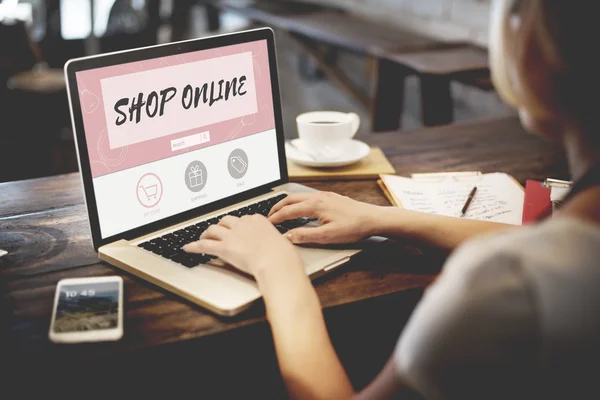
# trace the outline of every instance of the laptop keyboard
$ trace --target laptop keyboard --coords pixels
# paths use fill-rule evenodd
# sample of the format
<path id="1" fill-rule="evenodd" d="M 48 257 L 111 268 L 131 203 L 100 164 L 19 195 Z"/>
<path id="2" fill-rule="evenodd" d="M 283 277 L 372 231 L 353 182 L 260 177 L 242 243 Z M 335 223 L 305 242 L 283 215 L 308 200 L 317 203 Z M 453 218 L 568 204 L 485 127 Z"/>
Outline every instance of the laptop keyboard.
<path id="1" fill-rule="evenodd" d="M 288 195 L 282 194 L 275 197 L 267 199 L 213 218 L 178 230 L 162 236 L 139 244 L 138 246 L 146 250 L 189 268 L 204 264 L 218 257 L 206 254 L 189 254 L 182 250 L 182 247 L 199 239 L 203 232 L 207 230 L 209 226 L 220 223 L 218 222 L 227 215 L 239 217 L 246 215 L 260 214 L 267 217 L 272 207 Z M 275 226 L 282 234 L 292 229 L 303 226 L 315 219 L 299 218 L 300 219 L 289 220 Z"/>

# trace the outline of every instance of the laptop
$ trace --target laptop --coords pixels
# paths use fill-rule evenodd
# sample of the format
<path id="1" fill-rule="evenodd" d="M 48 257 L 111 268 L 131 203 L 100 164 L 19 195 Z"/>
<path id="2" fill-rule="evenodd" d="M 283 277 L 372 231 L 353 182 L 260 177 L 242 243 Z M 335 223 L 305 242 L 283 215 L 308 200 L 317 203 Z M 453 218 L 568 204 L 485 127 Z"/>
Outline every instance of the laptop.
<path id="1" fill-rule="evenodd" d="M 192 255 L 180 250 L 182 246 L 198 239 L 203 231 L 226 215 L 267 214 L 271 207 L 291 193 L 310 192 L 311 188 L 288 181 L 274 36 L 270 28 L 244 32 L 143 48 L 72 60 L 66 64 L 65 69 L 72 120 L 93 244 L 101 259 L 136 276 L 153 283 L 220 315 L 233 316 L 246 309 L 261 297 L 255 281 L 209 255 Z M 309 277 L 314 278 L 332 271 L 346 262 L 369 243 L 336 248 L 298 247 Z M 311 219 L 301 218 L 275 226 L 282 233 L 300 226 L 317 226 L 321 222 Z"/>

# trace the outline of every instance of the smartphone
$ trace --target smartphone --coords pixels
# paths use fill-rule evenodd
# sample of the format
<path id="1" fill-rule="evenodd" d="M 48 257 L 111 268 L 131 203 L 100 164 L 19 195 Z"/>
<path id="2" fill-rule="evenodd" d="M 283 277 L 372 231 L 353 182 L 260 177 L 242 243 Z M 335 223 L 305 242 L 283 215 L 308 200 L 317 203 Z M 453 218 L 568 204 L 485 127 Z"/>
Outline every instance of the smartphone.
<path id="1" fill-rule="evenodd" d="M 58 282 L 54 301 L 54 305 L 49 334 L 50 340 L 57 343 L 70 343 L 108 341 L 119 340 L 123 335 L 123 281 L 120 276 L 106 277 L 65 279 Z"/>

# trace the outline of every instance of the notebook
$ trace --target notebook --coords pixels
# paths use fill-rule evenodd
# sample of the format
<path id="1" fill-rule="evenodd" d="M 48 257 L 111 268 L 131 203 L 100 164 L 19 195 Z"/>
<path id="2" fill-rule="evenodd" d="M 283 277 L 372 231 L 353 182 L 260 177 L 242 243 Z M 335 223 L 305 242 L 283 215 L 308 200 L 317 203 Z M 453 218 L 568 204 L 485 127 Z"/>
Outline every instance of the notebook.
<path id="1" fill-rule="evenodd" d="M 524 189 L 515 179 L 504 173 L 481 174 L 480 172 L 459 172 L 455 173 L 413 174 L 410 178 L 390 175 L 381 175 L 381 185 L 387 197 L 391 199 L 392 204 L 411 210 L 446 216 L 460 217 L 462 209 L 473 187 L 477 186 L 477 191 L 466 213 L 464 218 L 518 225 L 522 224 L 524 200 Z"/>

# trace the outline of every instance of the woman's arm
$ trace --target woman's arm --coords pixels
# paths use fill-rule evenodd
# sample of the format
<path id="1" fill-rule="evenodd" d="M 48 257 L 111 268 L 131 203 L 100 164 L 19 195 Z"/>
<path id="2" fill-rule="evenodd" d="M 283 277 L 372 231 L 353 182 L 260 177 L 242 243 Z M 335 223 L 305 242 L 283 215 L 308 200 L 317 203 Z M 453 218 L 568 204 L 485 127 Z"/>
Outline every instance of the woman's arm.
<path id="1" fill-rule="evenodd" d="M 323 192 L 305 194 L 295 194 L 289 196 L 274 206 L 269 217 L 270 221 L 275 224 L 300 217 L 315 217 L 323 222 L 323 226 L 316 228 L 299 228 L 288 232 L 287 236 L 295 244 L 313 243 L 321 244 L 340 243 L 351 243 L 373 235 L 412 238 L 443 249 L 452 250 L 465 241 L 477 235 L 511 229 L 512 225 L 432 215 L 394 207 L 382 207 L 359 202 L 333 193 Z"/>
<path id="2" fill-rule="evenodd" d="M 416 398 L 422 398 L 405 383 L 401 378 L 397 370 L 396 362 L 392 356 L 387 362 L 383 369 L 367 387 L 355 396 L 355 400 L 378 400 L 402 398 L 406 400 Z"/>
<path id="3" fill-rule="evenodd" d="M 248 217 L 236 218 L 229 216 L 223 218 L 218 225 L 211 226 L 202 236 L 200 241 L 187 245 L 184 249 L 189 252 L 213 254 L 241 270 L 254 276 L 264 299 L 268 318 L 274 338 L 275 347 L 281 372 L 291 397 L 297 399 L 347 399 L 353 396 L 354 391 L 330 341 L 317 295 L 306 273 L 298 253 L 292 244 L 282 236 L 266 218 L 258 215 Z"/>
<path id="4" fill-rule="evenodd" d="M 280 369 L 285 383 L 292 398 L 297 399 L 348 399 L 353 396 L 354 391 L 330 341 L 317 295 L 303 268 L 283 268 L 276 270 L 257 272 L 256 278 L 264 299 L 271 328 Z"/>
<path id="5" fill-rule="evenodd" d="M 406 237 L 420 241 L 442 249 L 453 250 L 466 241 L 479 235 L 515 229 L 515 225 L 442 216 L 429 214 L 391 207 L 384 207 L 379 210 L 374 229 L 378 235 L 396 237 Z"/>

